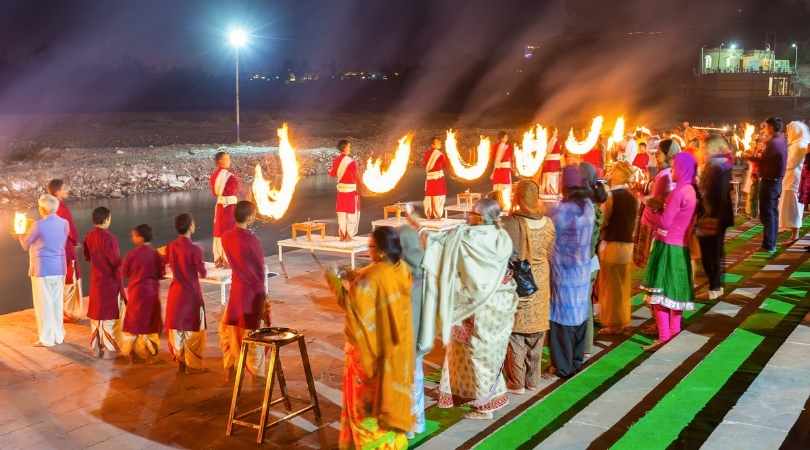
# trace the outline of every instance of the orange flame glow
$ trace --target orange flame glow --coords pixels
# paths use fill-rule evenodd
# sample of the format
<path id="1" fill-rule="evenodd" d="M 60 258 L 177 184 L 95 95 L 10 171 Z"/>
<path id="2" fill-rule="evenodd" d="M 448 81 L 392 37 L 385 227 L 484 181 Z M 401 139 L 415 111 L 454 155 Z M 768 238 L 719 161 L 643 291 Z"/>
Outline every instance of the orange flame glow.
<path id="1" fill-rule="evenodd" d="M 277 190 L 270 187 L 270 183 L 264 179 L 260 163 L 255 166 L 255 176 L 252 185 L 252 192 L 260 215 L 279 220 L 286 212 L 289 206 L 298 181 L 298 162 L 294 150 L 289 141 L 287 123 L 276 131 L 279 138 L 279 149 L 278 153 L 281 163 L 282 175 L 281 188 Z"/>
<path id="2" fill-rule="evenodd" d="M 27 214 L 23 212 L 15 212 L 13 225 L 14 227 L 14 233 L 18 235 L 22 235 L 26 233 L 27 228 L 28 224 Z"/>
<path id="3" fill-rule="evenodd" d="M 603 125 L 604 119 L 602 116 L 596 116 L 593 120 L 589 134 L 584 141 L 577 141 L 574 135 L 573 128 L 570 129 L 569 135 L 565 143 L 566 149 L 573 154 L 582 155 L 593 149 L 597 142 Z"/>
<path id="4" fill-rule="evenodd" d="M 623 116 L 619 116 L 616 121 L 612 132 L 608 139 L 607 144 L 606 150 L 609 150 L 615 145 L 622 141 L 624 138 L 625 121 Z"/>
<path id="5" fill-rule="evenodd" d="M 365 171 L 362 176 L 363 184 L 371 191 L 375 193 L 383 193 L 388 192 L 394 189 L 407 170 L 410 156 L 411 148 L 412 134 L 409 134 L 398 140 L 398 147 L 392 160 L 387 170 L 383 171 L 381 167 L 383 161 L 379 158 L 373 161 L 371 158 L 368 159 Z"/>
<path id="6" fill-rule="evenodd" d="M 548 130 L 537 123 L 535 127 L 524 133 L 523 138 L 523 149 L 515 144 L 514 152 L 516 167 L 520 175 L 526 177 L 533 177 L 539 170 L 544 160 L 547 153 L 548 143 Z"/>
<path id="7" fill-rule="evenodd" d="M 451 166 L 456 176 L 466 180 L 475 180 L 481 177 L 486 170 L 489 163 L 491 145 L 488 137 L 481 136 L 479 144 L 477 148 L 477 156 L 476 163 L 471 166 L 464 163 L 458 151 L 456 138 L 454 130 L 448 130 L 445 142 L 445 151 Z"/>

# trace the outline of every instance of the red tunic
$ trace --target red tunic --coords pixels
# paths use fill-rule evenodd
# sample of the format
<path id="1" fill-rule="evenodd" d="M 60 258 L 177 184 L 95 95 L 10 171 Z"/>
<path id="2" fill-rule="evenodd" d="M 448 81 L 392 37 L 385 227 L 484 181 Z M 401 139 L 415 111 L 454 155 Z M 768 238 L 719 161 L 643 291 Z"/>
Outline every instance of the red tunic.
<path id="1" fill-rule="evenodd" d="M 119 319 L 120 315 L 118 304 L 118 298 L 122 289 L 120 272 L 121 266 L 121 259 L 117 240 L 109 231 L 95 226 L 85 237 L 83 246 L 85 259 L 90 262 L 91 267 L 89 301 L 87 317 L 94 320 L 112 320 Z"/>
<path id="2" fill-rule="evenodd" d="M 646 171 L 648 167 L 649 163 L 649 155 L 645 152 L 643 153 L 638 153 L 634 159 L 632 165 Z"/>
<path id="3" fill-rule="evenodd" d="M 512 171 L 513 148 L 512 144 L 507 144 L 506 148 L 501 159 L 500 164 L 496 164 L 493 170 L 492 181 L 493 184 L 504 184 L 511 185 L 512 181 L 511 177 Z M 497 156 L 497 152 L 501 144 L 502 143 L 495 143 L 492 147 L 492 152 L 495 158 Z"/>
<path id="4" fill-rule="evenodd" d="M 221 237 L 227 231 L 235 227 L 235 219 L 234 214 L 236 201 L 236 197 L 239 191 L 240 185 L 239 179 L 231 172 L 225 169 L 217 168 L 213 173 L 210 179 L 211 192 L 217 200 L 214 217 L 213 232 L 213 237 Z M 226 171 L 222 179 L 219 183 L 217 181 L 222 171 Z"/>
<path id="5" fill-rule="evenodd" d="M 232 283 L 224 320 L 227 325 L 232 325 L 247 329 L 255 329 L 259 328 L 265 301 L 265 265 L 262 247 L 258 238 L 250 231 L 238 227 L 225 234 L 222 238 L 222 242 L 225 253 L 232 269 Z"/>
<path id="6" fill-rule="evenodd" d="M 204 305 L 199 279 L 206 277 L 206 271 L 202 257 L 202 250 L 188 238 L 184 236 L 178 236 L 175 240 L 168 244 L 166 254 L 166 262 L 172 272 L 172 281 L 169 288 L 166 310 L 166 328 L 181 331 L 198 331 L 202 328 L 200 310 Z"/>
<path id="7" fill-rule="evenodd" d="M 597 172 L 601 170 L 603 166 L 602 151 L 601 146 L 597 145 L 587 153 L 583 157 L 583 161 L 593 165 Z"/>
<path id="8" fill-rule="evenodd" d="M 338 178 L 336 201 L 336 212 L 356 213 L 359 207 L 359 194 L 357 190 L 357 185 L 358 179 L 356 162 L 349 155 L 339 154 L 333 161 L 333 165 L 328 175 Z M 344 158 L 349 158 L 346 163 L 341 164 Z"/>
<path id="9" fill-rule="evenodd" d="M 127 291 L 127 304 L 125 316 L 123 323 L 123 331 L 133 334 L 144 334 L 159 333 L 161 326 L 161 305 L 159 295 L 159 280 L 164 277 L 165 266 L 158 252 L 149 245 L 141 245 L 129 252 L 124 260 L 122 268 L 122 276 L 128 280 Z"/>
<path id="10" fill-rule="evenodd" d="M 79 235 L 71 212 L 67 207 L 64 202 L 60 201 L 56 214 L 67 221 L 69 225 L 69 234 L 65 245 L 66 265 L 67 268 L 65 280 L 66 284 L 73 284 L 74 272 L 79 277 L 79 266 L 77 263 L 77 256 L 75 248 L 79 241 Z"/>
<path id="11" fill-rule="evenodd" d="M 445 167 L 445 154 L 439 150 L 435 150 L 439 153 L 433 164 L 428 168 L 434 149 L 430 148 L 424 152 L 423 162 L 427 174 L 427 178 L 425 184 L 425 196 L 439 196 L 447 194 L 446 182 L 443 171 Z"/>
<path id="12" fill-rule="evenodd" d="M 546 157 L 542 165 L 542 172 L 544 173 L 561 172 L 562 170 L 561 164 L 562 152 L 562 145 L 560 140 L 558 139 L 551 151 Z"/>

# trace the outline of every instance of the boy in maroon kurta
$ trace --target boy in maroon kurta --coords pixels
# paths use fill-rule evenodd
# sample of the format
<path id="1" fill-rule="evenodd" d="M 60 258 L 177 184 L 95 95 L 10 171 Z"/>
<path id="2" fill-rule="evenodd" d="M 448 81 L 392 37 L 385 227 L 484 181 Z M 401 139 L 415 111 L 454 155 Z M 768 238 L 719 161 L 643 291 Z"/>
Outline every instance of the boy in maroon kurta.
<path id="1" fill-rule="evenodd" d="M 87 315 L 91 323 L 91 340 L 90 345 L 93 352 L 97 357 L 115 357 L 119 349 L 114 330 L 117 321 L 120 317 L 119 301 L 122 290 L 120 271 L 121 265 L 121 259 L 117 240 L 108 230 L 111 223 L 111 211 L 105 207 L 97 207 L 92 213 L 92 219 L 94 227 L 85 237 L 83 248 L 85 259 L 90 262 L 91 270 L 88 311 Z"/>
<path id="2" fill-rule="evenodd" d="M 266 301 L 266 275 L 264 257 L 260 241 L 247 227 L 255 220 L 256 206 L 248 201 L 240 201 L 236 206 L 235 215 L 236 227 L 223 235 L 222 240 L 224 250 L 232 270 L 232 283 L 228 303 L 220 325 L 220 344 L 223 354 L 223 360 L 226 376 L 228 380 L 240 354 L 242 340 L 249 332 L 270 325 L 269 314 L 270 308 Z M 260 373 L 263 363 L 264 352 L 257 347 L 248 356 L 248 370 L 254 373 Z"/>
<path id="3" fill-rule="evenodd" d="M 228 264 L 222 248 L 221 239 L 225 232 L 235 228 L 234 211 L 238 198 L 237 196 L 240 188 L 240 183 L 238 177 L 230 171 L 231 165 L 230 155 L 224 151 L 218 151 L 215 156 L 216 170 L 211 174 L 210 185 L 212 193 L 216 199 L 213 227 L 213 242 L 212 246 L 214 261 L 218 267 L 224 267 Z"/>
<path id="4" fill-rule="evenodd" d="M 145 223 L 135 227 L 131 232 L 131 238 L 135 248 L 127 254 L 123 262 L 122 271 L 123 278 L 128 279 L 127 292 L 127 302 L 123 322 L 121 342 L 122 353 L 130 357 L 132 363 L 137 355 L 140 359 L 152 359 L 157 356 L 159 348 L 159 334 L 162 322 L 161 317 L 161 305 L 159 295 L 159 280 L 164 277 L 165 266 L 160 255 L 150 244 L 153 235 L 151 227 Z"/>
<path id="5" fill-rule="evenodd" d="M 69 197 L 69 186 L 61 179 L 52 179 L 47 186 L 48 192 L 59 200 L 59 204 L 56 214 L 68 222 L 69 232 L 65 248 L 66 266 L 65 286 L 63 294 L 63 307 L 64 321 L 69 322 L 86 318 L 86 306 L 83 302 L 79 269 L 76 247 L 79 243 L 79 235 L 71 212 L 64 202 Z"/>
<path id="6" fill-rule="evenodd" d="M 168 330 L 169 349 L 174 359 L 178 361 L 180 370 L 189 373 L 202 372 L 202 354 L 205 344 L 205 315 L 203 298 L 199 278 L 207 277 L 202 255 L 202 250 L 190 240 L 195 230 L 195 224 L 191 215 L 186 213 L 175 217 L 175 228 L 179 236 L 166 247 L 166 261 L 172 273 L 172 281 L 169 288 L 166 310 L 166 326 Z"/>

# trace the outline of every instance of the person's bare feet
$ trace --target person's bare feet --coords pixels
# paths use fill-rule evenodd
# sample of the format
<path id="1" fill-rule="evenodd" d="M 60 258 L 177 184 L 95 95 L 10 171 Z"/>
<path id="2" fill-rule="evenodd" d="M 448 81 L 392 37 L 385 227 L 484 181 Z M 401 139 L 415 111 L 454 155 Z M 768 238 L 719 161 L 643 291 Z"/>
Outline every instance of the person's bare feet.
<path id="1" fill-rule="evenodd" d="M 468 419 L 481 420 L 489 420 L 493 419 L 493 412 L 484 412 L 470 411 L 466 413 L 465 412 L 464 417 Z"/>

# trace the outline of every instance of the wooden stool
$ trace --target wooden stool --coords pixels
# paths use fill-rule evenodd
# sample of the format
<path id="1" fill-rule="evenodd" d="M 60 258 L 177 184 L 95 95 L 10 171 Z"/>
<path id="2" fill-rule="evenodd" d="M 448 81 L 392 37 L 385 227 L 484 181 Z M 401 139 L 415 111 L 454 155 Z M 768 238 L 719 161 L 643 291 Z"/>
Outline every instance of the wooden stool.
<path id="1" fill-rule="evenodd" d="M 483 194 L 477 193 L 473 193 L 468 191 L 463 192 L 457 194 L 457 204 L 459 205 L 466 204 L 468 210 L 471 209 L 473 203 L 481 199 Z"/>
<path id="2" fill-rule="evenodd" d="M 321 414 L 303 334 L 293 329 L 278 327 L 271 327 L 256 330 L 243 339 L 233 391 L 232 398 L 226 432 L 226 437 L 232 434 L 234 424 L 258 430 L 257 443 L 261 444 L 264 438 L 265 430 L 283 421 L 289 420 L 310 410 L 314 410 L 315 420 L 321 425 Z M 252 346 L 261 346 L 270 349 L 269 356 L 266 362 L 267 366 L 267 375 L 262 404 L 258 407 L 237 415 L 237 403 L 240 393 L 245 370 L 248 349 Z M 292 408 L 288 393 L 280 359 L 280 347 L 298 342 L 311 403 L 295 412 L 289 412 Z M 267 424 L 269 408 L 279 402 L 284 402 L 288 415 Z M 271 401 L 273 386 L 277 376 L 282 397 Z M 241 419 L 260 410 L 259 423 L 248 422 Z"/>
<path id="3" fill-rule="evenodd" d="M 393 213 L 397 219 L 400 219 L 402 213 L 405 209 L 405 205 L 402 203 L 394 203 L 396 204 L 384 206 L 384 215 L 383 219 L 387 219 L 390 213 Z"/>
<path id="4" fill-rule="evenodd" d="M 326 224 L 322 222 L 305 221 L 307 222 L 294 223 L 291 225 L 292 229 L 292 239 L 297 239 L 297 233 L 300 231 L 305 233 L 308 240 L 312 240 L 312 232 L 320 232 L 322 240 L 324 239 L 326 234 Z"/>

